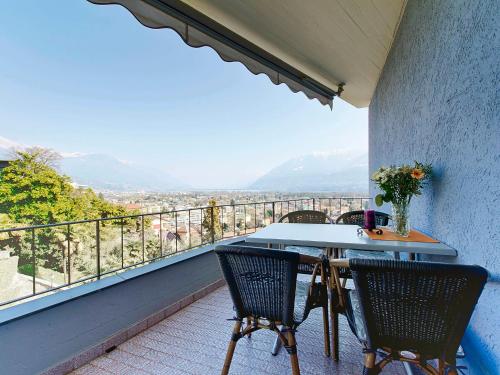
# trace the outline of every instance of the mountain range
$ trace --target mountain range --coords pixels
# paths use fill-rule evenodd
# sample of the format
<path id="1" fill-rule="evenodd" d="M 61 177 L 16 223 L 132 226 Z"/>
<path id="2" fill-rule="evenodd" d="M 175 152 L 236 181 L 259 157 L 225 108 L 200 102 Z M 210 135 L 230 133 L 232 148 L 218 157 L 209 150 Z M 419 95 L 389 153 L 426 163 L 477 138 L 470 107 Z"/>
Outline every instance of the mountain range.
<path id="1" fill-rule="evenodd" d="M 346 192 L 366 192 L 368 188 L 368 157 L 366 153 L 355 153 L 343 150 L 327 153 L 315 153 L 293 158 L 279 165 L 249 185 L 243 188 L 251 190 L 303 192 L 323 191 Z M 193 188 L 158 168 L 126 162 L 105 154 L 63 154 L 58 167 L 63 174 L 69 175 L 76 184 L 89 186 L 97 190 L 124 191 L 149 191 L 154 192 L 188 190 Z M 0 136 L 0 160 L 9 160 L 13 149 L 22 149 L 27 147 Z"/>
<path id="2" fill-rule="evenodd" d="M 165 172 L 157 168 L 125 162 L 111 156 L 103 154 L 61 154 L 62 158 L 59 162 L 57 168 L 61 173 L 70 176 L 74 183 L 91 187 L 97 190 L 124 191 L 140 191 L 161 192 L 168 191 L 189 190 L 191 187 Z M 26 146 L 18 144 L 0 136 L 0 160 L 7 160 L 11 158 L 12 149 L 21 149 L 26 148 Z"/>
<path id="3" fill-rule="evenodd" d="M 365 153 L 361 154 L 357 154 L 347 151 L 339 151 L 330 153 L 315 153 L 291 159 L 274 168 L 247 187 L 253 190 L 284 191 L 324 191 L 347 192 L 364 192 L 368 191 L 368 155 Z"/>
<path id="4" fill-rule="evenodd" d="M 189 190 L 190 186 L 178 180 L 174 177 L 163 171 L 157 168 L 129 163 L 117 159 L 108 155 L 102 154 L 87 154 L 62 158 L 59 168 L 61 172 L 71 177 L 74 182 L 81 185 L 87 185 L 98 190 L 123 191 L 138 191 L 161 192 L 168 191 Z"/>

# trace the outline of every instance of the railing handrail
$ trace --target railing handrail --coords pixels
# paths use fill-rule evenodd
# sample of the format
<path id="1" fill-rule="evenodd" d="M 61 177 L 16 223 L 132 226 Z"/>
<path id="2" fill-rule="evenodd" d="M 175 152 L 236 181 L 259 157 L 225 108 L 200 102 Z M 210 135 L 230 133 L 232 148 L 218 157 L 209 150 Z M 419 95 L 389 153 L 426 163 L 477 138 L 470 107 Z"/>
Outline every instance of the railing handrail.
<path id="1" fill-rule="evenodd" d="M 6 301 L 0 301 L 0 306 L 4 306 L 43 294 L 86 282 L 99 279 L 103 276 L 123 271 L 130 268 L 140 266 L 182 252 L 187 251 L 225 239 L 239 236 L 254 232 L 270 223 L 274 223 L 285 213 L 298 209 L 320 209 L 324 207 L 331 212 L 342 214 L 342 202 L 351 200 L 359 202 L 362 209 L 363 203 L 372 199 L 364 196 L 354 197 L 307 197 L 269 201 L 251 202 L 202 206 L 182 209 L 91 219 L 0 229 L 0 233 L 26 232 L 29 236 L 28 244 L 30 248 L 26 248 L 28 255 L 28 262 L 23 263 L 32 267 L 32 293 Z M 39 264 L 37 260 L 45 260 L 37 254 L 38 246 L 36 242 L 35 232 L 44 228 L 64 227 L 65 238 L 59 241 L 66 242 L 66 247 L 61 249 L 61 271 L 48 268 L 49 271 L 63 274 L 63 282 L 42 291 L 37 290 L 37 282 L 36 275 Z M 74 277 L 72 266 L 74 262 L 73 257 L 78 255 L 74 248 L 78 243 L 72 235 L 70 228 L 74 225 L 91 223 L 95 225 L 95 234 L 90 237 L 94 245 L 95 257 L 90 259 L 94 259 L 96 268 L 89 275 L 81 272 L 79 277 Z M 101 264 L 101 247 L 103 239 L 101 239 L 101 222 L 114 221 L 119 222 L 120 230 L 120 242 L 119 246 L 121 265 L 110 269 Z M 130 225 L 125 219 L 138 219 L 142 220 L 134 233 L 140 233 L 139 250 L 139 255 L 131 255 L 130 249 L 126 265 L 124 254 L 124 227 Z M 148 227 L 148 231 L 152 229 L 159 232 L 155 234 L 159 241 L 159 248 L 153 247 L 154 253 L 146 257 L 145 230 L 145 219 L 149 216 L 159 217 L 160 223 L 159 228 Z M 180 222 L 189 229 L 185 232 L 179 232 L 178 215 L 187 211 L 187 221 Z M 183 246 L 179 249 L 179 242 L 183 245 L 183 233 L 189 238 L 189 246 Z M 196 225 L 194 239 L 199 235 L 199 241 L 192 242 L 192 225 Z M 175 248 L 163 247 L 167 240 L 171 242 L 175 241 Z M 199 220 L 195 215 L 196 222 L 192 222 L 192 212 L 200 212 Z M 164 222 L 171 226 L 168 232 L 163 227 Z M 243 221 L 240 221 L 242 212 L 236 209 L 243 206 Z M 339 210 L 332 204 L 334 200 L 338 201 Z M 213 216 L 216 208 L 220 208 L 219 215 Z M 228 207 L 233 207 L 232 213 L 223 210 Z M 220 227 L 216 231 L 215 220 L 219 221 Z M 173 233 L 171 220 L 175 220 L 175 229 Z M 173 219 L 164 217 L 167 215 L 174 215 Z M 253 208 L 253 214 L 248 210 L 248 206 Z M 325 205 L 320 204 L 325 200 L 329 202 Z M 206 223 L 204 218 L 209 217 L 210 221 Z M 266 212 L 266 205 L 270 205 L 270 209 Z M 228 222 L 232 215 L 232 223 Z M 23 250 L 19 249 L 19 257 Z M 247 219 L 249 211 L 251 218 Z M 134 261 L 138 256 L 140 260 Z M 257 208 L 262 205 L 262 210 Z M 128 263 L 132 259 L 132 264 Z"/>
<path id="2" fill-rule="evenodd" d="M 95 218 L 96 219 L 87 219 L 75 221 L 69 221 L 45 224 L 40 224 L 28 226 L 0 229 L 0 233 L 19 231 L 25 231 L 35 229 L 41 229 L 54 227 L 98 222 L 103 221 L 123 220 L 124 219 L 136 218 L 144 216 L 152 216 L 170 214 L 199 210 L 205 210 L 213 208 L 230 207 L 234 207 L 248 205 L 257 205 L 300 201 L 322 199 L 355 199 L 370 200 L 370 197 L 360 196 L 362 197 L 307 197 L 272 201 L 250 202 L 230 204 L 224 204 L 212 206 L 207 206 L 193 207 L 184 209 L 165 211 L 161 211 L 150 213 L 142 213 L 119 216 Z"/>

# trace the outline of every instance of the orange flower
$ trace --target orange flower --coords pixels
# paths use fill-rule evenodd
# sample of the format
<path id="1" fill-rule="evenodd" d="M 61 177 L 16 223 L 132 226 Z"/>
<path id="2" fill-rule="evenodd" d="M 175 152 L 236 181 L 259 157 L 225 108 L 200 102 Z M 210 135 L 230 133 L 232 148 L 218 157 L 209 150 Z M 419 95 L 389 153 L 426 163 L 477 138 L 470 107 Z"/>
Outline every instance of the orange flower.
<path id="1" fill-rule="evenodd" d="M 412 178 L 420 180 L 420 179 L 424 178 L 425 174 L 422 170 L 423 169 L 418 168 L 414 168 L 411 173 Z"/>

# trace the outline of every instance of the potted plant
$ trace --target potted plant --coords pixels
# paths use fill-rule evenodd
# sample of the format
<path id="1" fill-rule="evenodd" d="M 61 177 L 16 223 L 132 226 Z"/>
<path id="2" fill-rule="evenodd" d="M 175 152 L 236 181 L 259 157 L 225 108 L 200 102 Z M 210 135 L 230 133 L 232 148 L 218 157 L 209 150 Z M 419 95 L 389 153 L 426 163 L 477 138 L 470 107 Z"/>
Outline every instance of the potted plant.
<path id="1" fill-rule="evenodd" d="M 384 167 L 379 168 L 373 175 L 372 179 L 383 192 L 375 197 L 375 202 L 377 206 L 381 206 L 385 202 L 392 204 L 392 211 L 393 231 L 404 237 L 408 236 L 410 230 L 409 219 L 409 207 L 411 199 L 415 195 L 421 195 L 422 188 L 431 177 L 432 169 L 431 164 L 423 164 L 415 161 L 413 166 L 407 165 Z"/>

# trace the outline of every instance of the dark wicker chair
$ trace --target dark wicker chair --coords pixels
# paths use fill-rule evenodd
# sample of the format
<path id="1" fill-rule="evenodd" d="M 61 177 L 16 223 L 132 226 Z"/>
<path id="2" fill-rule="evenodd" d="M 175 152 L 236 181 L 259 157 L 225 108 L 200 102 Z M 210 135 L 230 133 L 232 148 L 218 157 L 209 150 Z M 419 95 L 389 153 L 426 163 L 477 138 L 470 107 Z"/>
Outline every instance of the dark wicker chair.
<path id="1" fill-rule="evenodd" d="M 290 212 L 279 219 L 279 223 L 299 223 L 320 224 L 332 224 L 333 222 L 331 218 L 327 215 L 321 211 L 305 210 Z"/>
<path id="2" fill-rule="evenodd" d="M 317 274 L 322 269 L 322 264 L 319 259 L 291 252 L 267 249 L 227 245 L 216 247 L 215 251 L 218 257 L 224 277 L 227 282 L 233 302 L 236 315 L 233 332 L 222 371 L 223 375 L 228 374 L 237 341 L 242 337 L 260 329 L 267 329 L 275 331 L 290 355 L 292 371 L 294 375 L 300 374 L 296 347 L 295 330 L 307 317 L 311 309 L 318 307 L 323 307 L 325 354 L 328 354 L 329 344 L 327 306 L 327 291 L 324 283 L 317 283 L 315 279 Z M 307 263 L 316 264 L 314 273 L 310 283 L 298 281 L 297 276 L 299 263 Z M 246 317 L 250 323 L 244 326 L 243 322 Z"/>
<path id="3" fill-rule="evenodd" d="M 382 251 L 371 251 L 352 249 L 344 249 L 344 256 L 347 258 L 372 258 L 391 259 L 392 257 L 390 254 Z M 364 224 L 364 210 L 353 211 L 347 212 L 339 216 L 336 220 L 336 224 L 344 224 L 357 225 L 363 228 Z M 378 226 L 387 226 L 389 221 L 390 217 L 389 215 L 383 212 L 375 211 L 375 224 Z M 350 273 L 346 272 L 344 273 L 346 276 Z"/>
<path id="4" fill-rule="evenodd" d="M 343 214 L 339 216 L 336 220 L 336 224 L 345 224 L 358 225 L 362 227 L 364 224 L 364 210 L 358 210 L 356 211 L 350 211 Z M 387 226 L 391 216 L 383 212 L 375 211 L 375 224 L 378 226 Z"/>
<path id="5" fill-rule="evenodd" d="M 333 220 L 326 214 L 320 211 L 306 210 L 298 211 L 291 212 L 283 216 L 279 219 L 279 223 L 294 223 L 317 224 L 332 224 Z M 324 254 L 324 249 L 315 247 L 297 246 L 286 246 L 285 250 L 316 257 L 322 257 Z M 311 274 L 313 270 L 312 266 L 308 264 L 301 264 L 299 267 L 299 273 L 306 274 Z"/>
<path id="6" fill-rule="evenodd" d="M 387 363 L 398 360 L 415 364 L 426 374 L 432 375 L 457 374 L 456 361 L 456 354 L 472 313 L 487 280 L 487 272 L 483 267 L 438 263 L 367 259 L 339 259 L 331 261 L 332 272 L 336 281 L 336 289 L 339 305 L 337 310 L 345 313 L 352 330 L 364 346 L 365 360 L 363 374 L 368 375 L 379 374 Z M 356 289 L 348 290 L 341 287 L 337 269 L 350 266 Z M 429 362 L 438 362 L 437 368 Z"/>

